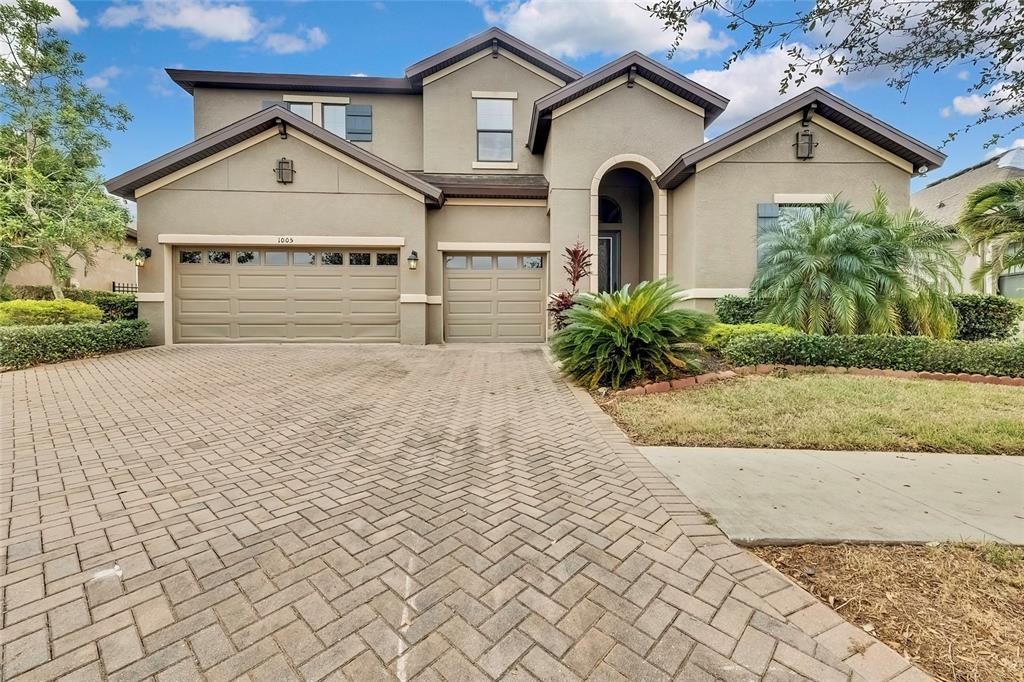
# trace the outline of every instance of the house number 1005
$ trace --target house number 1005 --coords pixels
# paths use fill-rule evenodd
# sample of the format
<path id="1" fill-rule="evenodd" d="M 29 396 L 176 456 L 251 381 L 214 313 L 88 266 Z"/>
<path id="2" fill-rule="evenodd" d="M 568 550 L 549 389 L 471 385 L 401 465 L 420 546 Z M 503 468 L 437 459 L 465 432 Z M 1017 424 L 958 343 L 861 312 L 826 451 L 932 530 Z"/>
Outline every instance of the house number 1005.
<path id="1" fill-rule="evenodd" d="M 294 243 L 294 240 L 295 241 L 293 237 L 278 237 L 277 239 L 277 243 L 287 244 Z"/>

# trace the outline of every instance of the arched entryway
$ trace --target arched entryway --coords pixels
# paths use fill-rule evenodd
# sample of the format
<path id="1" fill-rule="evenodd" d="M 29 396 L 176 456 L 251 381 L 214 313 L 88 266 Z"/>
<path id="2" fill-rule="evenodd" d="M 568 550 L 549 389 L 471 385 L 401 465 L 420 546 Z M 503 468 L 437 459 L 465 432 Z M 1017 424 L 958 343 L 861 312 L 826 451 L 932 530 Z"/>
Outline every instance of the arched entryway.
<path id="1" fill-rule="evenodd" d="M 607 291 L 666 276 L 667 272 L 667 194 L 655 184 L 654 179 L 659 173 L 657 167 L 646 158 L 635 155 L 624 155 L 608 160 L 595 174 L 591 190 L 591 251 L 595 254 L 590 291 Z"/>

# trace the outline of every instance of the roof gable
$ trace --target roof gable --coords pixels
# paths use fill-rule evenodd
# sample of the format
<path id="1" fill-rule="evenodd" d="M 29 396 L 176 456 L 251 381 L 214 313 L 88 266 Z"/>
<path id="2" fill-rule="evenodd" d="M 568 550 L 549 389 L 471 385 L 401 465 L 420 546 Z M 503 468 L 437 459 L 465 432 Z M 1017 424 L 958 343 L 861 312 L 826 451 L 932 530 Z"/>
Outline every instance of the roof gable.
<path id="1" fill-rule="evenodd" d="M 422 83 L 423 79 L 431 75 L 486 49 L 494 50 L 503 49 L 565 82 L 571 82 L 582 75 L 579 71 L 498 28 L 492 27 L 458 44 L 424 59 L 408 67 L 405 72 L 405 77 L 416 83 Z"/>
<path id="2" fill-rule="evenodd" d="M 696 172 L 698 163 L 720 155 L 727 150 L 767 131 L 797 114 L 821 118 L 828 122 L 833 130 L 844 130 L 870 143 L 884 152 L 909 163 L 912 169 L 939 167 L 946 158 L 944 154 L 859 109 L 821 88 L 815 87 L 681 155 L 658 178 L 659 187 L 671 190 Z"/>
<path id="3" fill-rule="evenodd" d="M 352 143 L 300 117 L 281 106 L 275 105 L 238 121 L 116 177 L 105 183 L 109 192 L 126 199 L 134 200 L 139 189 L 207 159 L 276 129 L 283 122 L 287 128 L 294 128 L 319 143 L 367 167 L 373 171 L 419 194 L 432 203 L 442 205 L 445 198 L 441 189 L 372 154 Z"/>
<path id="4" fill-rule="evenodd" d="M 715 120 L 724 110 L 728 103 L 728 99 L 662 65 L 641 53 L 633 51 L 540 99 L 535 103 L 528 142 L 530 148 L 535 154 L 543 151 L 550 128 L 551 116 L 553 111 L 604 86 L 622 75 L 642 78 L 670 93 L 704 109 L 705 127 Z"/>

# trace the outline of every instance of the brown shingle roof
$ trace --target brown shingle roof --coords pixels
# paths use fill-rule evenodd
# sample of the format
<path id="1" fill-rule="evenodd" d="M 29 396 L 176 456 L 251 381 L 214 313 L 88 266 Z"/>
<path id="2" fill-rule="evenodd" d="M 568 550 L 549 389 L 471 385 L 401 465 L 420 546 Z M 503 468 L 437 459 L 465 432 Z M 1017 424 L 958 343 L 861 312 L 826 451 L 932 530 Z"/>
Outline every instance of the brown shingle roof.
<path id="1" fill-rule="evenodd" d="M 439 174 L 417 173 L 415 175 L 427 182 L 442 189 L 446 198 L 496 198 L 529 199 L 546 199 L 548 194 L 548 183 L 544 175 L 524 174 L 510 174 L 506 175 L 488 174 Z"/>

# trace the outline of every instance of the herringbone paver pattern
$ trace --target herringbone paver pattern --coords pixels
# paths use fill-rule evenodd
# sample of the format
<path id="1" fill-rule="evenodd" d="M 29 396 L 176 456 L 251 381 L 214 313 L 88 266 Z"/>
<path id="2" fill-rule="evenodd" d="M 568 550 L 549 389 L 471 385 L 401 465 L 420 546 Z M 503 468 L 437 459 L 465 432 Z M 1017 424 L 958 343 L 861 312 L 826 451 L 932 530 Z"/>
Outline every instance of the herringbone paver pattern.
<path id="1" fill-rule="evenodd" d="M 636 454 L 590 402 L 560 381 L 537 347 L 203 346 L 158 348 L 2 375 L 2 427 L 3 679 L 66 679 L 437 680 L 831 680 L 872 679 L 925 679 L 898 656 L 871 640 L 702 522 L 696 510 Z"/>

